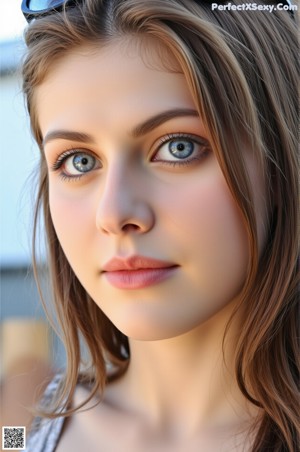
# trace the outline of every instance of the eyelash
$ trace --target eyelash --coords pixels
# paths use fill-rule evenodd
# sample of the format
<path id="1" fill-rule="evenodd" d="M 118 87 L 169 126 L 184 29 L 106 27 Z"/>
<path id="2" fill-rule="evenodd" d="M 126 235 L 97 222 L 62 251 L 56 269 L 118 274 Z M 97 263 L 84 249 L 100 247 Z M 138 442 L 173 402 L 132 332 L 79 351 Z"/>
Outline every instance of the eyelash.
<path id="1" fill-rule="evenodd" d="M 201 152 L 200 156 L 196 157 L 188 158 L 185 160 L 179 161 L 153 160 L 161 164 L 169 166 L 176 167 L 188 166 L 193 164 L 201 160 L 206 156 L 210 149 L 209 142 L 204 138 L 200 137 L 196 135 L 178 132 L 169 134 L 168 134 L 160 138 L 159 143 L 156 149 L 155 156 L 159 152 L 160 148 L 165 144 L 169 142 L 178 139 L 180 142 L 180 139 L 193 142 L 202 147 L 203 151 Z"/>
<path id="2" fill-rule="evenodd" d="M 55 171 L 59 170 L 67 158 L 83 152 L 85 151 L 83 150 L 79 150 L 75 148 L 70 148 L 57 157 L 55 161 L 51 167 L 51 170 Z"/>
<path id="3" fill-rule="evenodd" d="M 98 158 L 89 151 L 82 149 L 74 148 L 70 148 L 65 151 L 60 155 L 56 158 L 55 162 L 53 163 L 51 167 L 51 171 L 55 172 L 60 170 L 63 165 L 68 158 L 80 154 L 86 154 L 92 156 L 96 159 Z M 65 173 L 62 171 L 60 171 L 59 176 L 63 181 L 77 181 L 83 177 L 85 173 L 74 175 L 69 175 Z"/>
<path id="4" fill-rule="evenodd" d="M 173 140 L 177 139 L 188 140 L 200 146 L 204 149 L 200 156 L 180 161 L 181 160 L 176 161 L 156 160 L 151 160 L 154 162 L 165 165 L 175 167 L 179 167 L 188 166 L 193 164 L 197 161 L 203 160 L 209 151 L 209 144 L 207 140 L 201 137 L 191 134 L 176 132 L 178 133 L 174 133 L 168 134 L 159 139 L 159 143 L 156 147 L 155 155 L 157 155 L 161 147 L 165 144 Z M 97 159 L 97 157 L 90 152 L 83 149 L 74 148 L 70 148 L 58 156 L 56 160 L 51 167 L 51 170 L 55 172 L 56 171 L 60 170 L 66 160 L 70 157 L 80 154 L 87 154 L 92 156 Z M 76 181 L 82 178 L 86 174 L 84 173 L 76 175 L 68 175 L 62 171 L 58 175 L 65 181 Z M 88 174 L 89 172 L 85 173 Z"/>

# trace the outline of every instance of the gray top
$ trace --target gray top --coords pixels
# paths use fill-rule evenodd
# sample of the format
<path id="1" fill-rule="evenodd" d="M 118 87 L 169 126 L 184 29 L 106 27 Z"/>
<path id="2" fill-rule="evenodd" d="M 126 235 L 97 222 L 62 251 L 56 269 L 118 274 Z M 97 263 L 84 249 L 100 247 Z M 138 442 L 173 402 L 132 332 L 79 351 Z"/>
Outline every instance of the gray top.
<path id="1" fill-rule="evenodd" d="M 51 419 L 36 417 L 33 421 L 27 441 L 25 452 L 54 452 L 58 443 L 64 422 L 66 418 L 64 417 L 60 417 L 55 419 Z M 51 401 L 55 395 L 59 386 L 59 384 L 62 378 L 62 374 L 57 374 L 47 387 L 42 398 L 42 406 L 47 406 Z"/>

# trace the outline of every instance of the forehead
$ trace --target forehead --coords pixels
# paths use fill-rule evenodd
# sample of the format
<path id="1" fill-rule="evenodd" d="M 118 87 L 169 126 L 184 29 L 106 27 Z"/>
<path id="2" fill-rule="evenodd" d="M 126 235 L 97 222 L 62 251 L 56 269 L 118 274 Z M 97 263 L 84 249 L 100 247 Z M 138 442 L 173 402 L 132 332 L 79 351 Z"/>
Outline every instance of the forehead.
<path id="1" fill-rule="evenodd" d="M 97 117 L 103 123 L 112 119 L 130 116 L 134 121 L 147 108 L 150 114 L 155 113 L 161 108 L 177 108 L 181 106 L 193 108 L 194 106 L 185 78 L 179 67 L 176 60 L 166 48 L 154 41 L 138 41 L 131 39 L 120 44 L 119 40 L 104 46 L 88 46 L 77 48 L 56 63 L 44 81 L 36 90 L 35 100 L 38 119 L 42 130 L 49 122 L 58 121 L 60 125 L 70 119 L 78 121 L 84 116 Z"/>
<path id="2" fill-rule="evenodd" d="M 181 67 L 173 54 L 164 43 L 156 38 L 149 37 L 141 35 L 140 37 L 133 37 L 115 38 L 108 43 L 104 44 L 99 42 L 91 43 L 77 47 L 58 57 L 48 69 L 43 81 L 50 82 L 57 77 L 58 74 L 62 75 L 68 69 L 77 71 L 74 75 L 80 71 L 81 75 L 88 76 L 90 66 L 97 64 L 103 75 L 109 72 L 112 82 L 117 74 L 117 70 L 122 70 L 127 64 L 132 66 L 133 71 L 139 66 L 160 72 L 183 73 Z M 107 60 L 116 65 L 113 68 L 110 63 L 107 67 Z M 116 70 L 111 72 L 112 68 Z"/>

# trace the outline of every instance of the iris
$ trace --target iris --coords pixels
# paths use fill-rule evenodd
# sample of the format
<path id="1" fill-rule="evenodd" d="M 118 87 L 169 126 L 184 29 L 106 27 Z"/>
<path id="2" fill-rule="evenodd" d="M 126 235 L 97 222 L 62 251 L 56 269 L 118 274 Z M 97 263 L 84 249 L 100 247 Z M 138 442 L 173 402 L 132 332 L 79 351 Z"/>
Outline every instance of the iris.
<path id="1" fill-rule="evenodd" d="M 74 156 L 72 162 L 74 168 L 80 172 L 87 172 L 93 169 L 93 168 L 95 164 L 95 158 L 86 154 L 80 154 Z"/>
<path id="2" fill-rule="evenodd" d="M 188 157 L 193 153 L 194 149 L 194 143 L 188 140 L 172 140 L 169 144 L 169 150 L 174 157 L 181 159 L 187 158 Z"/>

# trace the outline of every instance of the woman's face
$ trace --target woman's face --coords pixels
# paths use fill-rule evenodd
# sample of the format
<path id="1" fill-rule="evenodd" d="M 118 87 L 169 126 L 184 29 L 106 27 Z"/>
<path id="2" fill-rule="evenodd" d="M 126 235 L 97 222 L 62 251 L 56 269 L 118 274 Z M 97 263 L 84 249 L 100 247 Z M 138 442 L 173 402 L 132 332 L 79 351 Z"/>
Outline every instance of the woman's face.
<path id="1" fill-rule="evenodd" d="M 154 44 L 148 47 L 147 57 L 142 57 L 133 42 L 122 45 L 116 43 L 99 50 L 83 48 L 66 56 L 37 90 L 36 106 L 44 141 L 45 155 L 49 171 L 49 196 L 52 219 L 59 241 L 77 277 L 95 302 L 119 329 L 131 338 L 151 340 L 172 337 L 188 332 L 222 311 L 237 298 L 245 279 L 249 256 L 246 231 L 239 211 L 230 193 L 219 165 L 207 139 L 207 133 L 197 112 L 185 79 L 181 73 L 170 72 L 158 66 Z M 254 161 L 248 155 L 247 162 L 254 189 L 255 201 L 258 217 L 264 220 L 263 195 L 264 189 Z M 260 243 L 263 242 L 263 225 L 259 224 Z"/>

